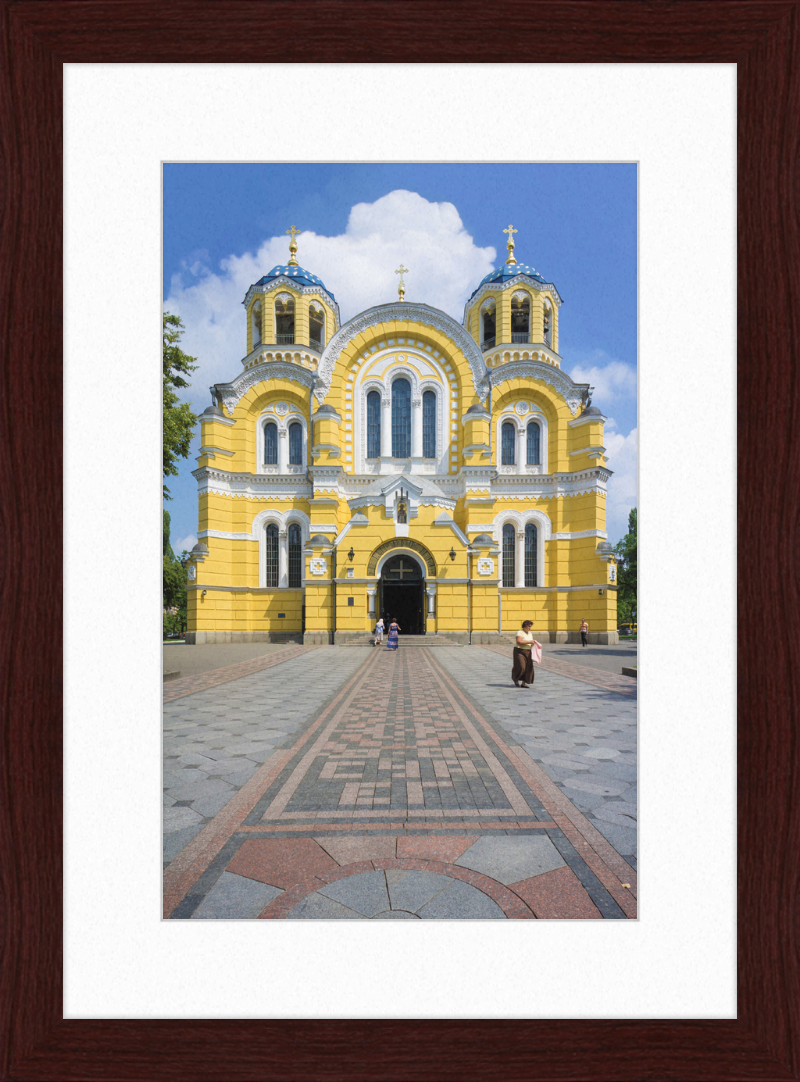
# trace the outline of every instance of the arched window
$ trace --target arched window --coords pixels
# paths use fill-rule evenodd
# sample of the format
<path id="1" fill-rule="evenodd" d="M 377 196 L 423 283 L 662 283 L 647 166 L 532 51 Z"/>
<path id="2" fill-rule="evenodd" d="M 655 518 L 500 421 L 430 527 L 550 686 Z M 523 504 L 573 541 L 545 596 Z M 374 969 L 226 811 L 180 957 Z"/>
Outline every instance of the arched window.
<path id="1" fill-rule="evenodd" d="M 511 309 L 511 327 L 512 333 L 511 340 L 515 343 L 529 343 L 530 315 L 530 299 L 527 293 L 520 291 L 512 296 Z"/>
<path id="2" fill-rule="evenodd" d="M 303 437 L 302 425 L 298 422 L 294 422 L 289 425 L 289 465 L 302 465 L 302 435 Z"/>
<path id="3" fill-rule="evenodd" d="M 502 539 L 502 585 L 505 587 L 515 587 L 515 531 L 514 526 L 510 524 L 506 524 L 503 528 Z"/>
<path id="4" fill-rule="evenodd" d="M 276 344 L 293 344 L 295 340 L 294 336 L 295 326 L 295 308 L 293 298 L 287 294 L 281 294 L 276 298 L 275 305 L 276 335 Z"/>
<path id="5" fill-rule="evenodd" d="M 274 523 L 269 523 L 266 528 L 266 549 L 265 585 L 269 588 L 277 588 L 279 579 L 279 535 L 278 526 Z"/>
<path id="6" fill-rule="evenodd" d="M 276 422 L 268 422 L 264 427 L 264 465 L 278 465 L 278 433 Z"/>
<path id="7" fill-rule="evenodd" d="M 436 397 L 435 392 L 428 390 L 423 393 L 422 401 L 423 407 L 423 458 L 436 458 Z"/>
<path id="8" fill-rule="evenodd" d="M 381 394 L 374 390 L 368 393 L 367 398 L 367 458 L 379 458 L 381 453 Z"/>
<path id="9" fill-rule="evenodd" d="M 527 465 L 540 465 L 540 426 L 534 421 L 530 421 L 527 427 Z"/>
<path id="10" fill-rule="evenodd" d="M 256 301 L 252 309 L 252 348 L 254 349 L 262 342 L 263 334 L 263 324 L 262 307 L 260 301 Z"/>
<path id="11" fill-rule="evenodd" d="M 530 523 L 525 528 L 524 567 L 524 583 L 526 587 L 537 587 L 537 549 L 538 531 L 536 526 Z"/>
<path id="12" fill-rule="evenodd" d="M 288 587 L 293 588 L 300 588 L 302 583 L 302 554 L 301 527 L 296 523 L 291 523 L 288 529 Z"/>
<path id="13" fill-rule="evenodd" d="M 501 433 L 502 444 L 501 449 L 501 465 L 515 465 L 516 427 L 512 422 L 504 422 L 502 426 Z"/>
<path id="14" fill-rule="evenodd" d="M 397 458 L 409 458 L 411 451 L 411 387 L 409 381 L 404 378 L 397 378 L 392 385 L 392 457 Z"/>
<path id="15" fill-rule="evenodd" d="M 481 346 L 483 350 L 491 348 L 495 345 L 496 329 L 496 308 L 494 300 L 487 301 L 481 311 Z"/>
<path id="16" fill-rule="evenodd" d="M 545 303 L 544 308 L 543 319 L 544 341 L 551 349 L 553 345 L 552 322 L 552 307 L 547 303 Z"/>
<path id="17" fill-rule="evenodd" d="M 309 307 L 309 339 L 311 347 L 321 351 L 324 343 L 324 310 L 317 304 L 312 302 Z"/>

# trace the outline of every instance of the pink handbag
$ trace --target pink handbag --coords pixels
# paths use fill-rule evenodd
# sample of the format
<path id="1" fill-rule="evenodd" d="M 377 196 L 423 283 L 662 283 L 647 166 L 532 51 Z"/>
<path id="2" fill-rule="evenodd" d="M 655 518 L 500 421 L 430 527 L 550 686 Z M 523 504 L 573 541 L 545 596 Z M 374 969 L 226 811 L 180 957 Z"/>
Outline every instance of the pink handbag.
<path id="1" fill-rule="evenodd" d="M 532 661 L 538 664 L 541 664 L 542 658 L 542 647 L 540 643 L 534 640 L 532 643 L 531 654 Z"/>

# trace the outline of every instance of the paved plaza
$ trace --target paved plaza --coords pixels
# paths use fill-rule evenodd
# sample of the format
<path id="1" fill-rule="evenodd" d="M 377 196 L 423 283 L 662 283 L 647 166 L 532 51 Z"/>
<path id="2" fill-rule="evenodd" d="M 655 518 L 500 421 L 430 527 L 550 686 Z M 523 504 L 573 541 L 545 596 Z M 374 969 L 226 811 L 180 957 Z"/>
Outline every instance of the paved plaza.
<path id="1" fill-rule="evenodd" d="M 286 645 L 164 683 L 164 916 L 171 919 L 625 919 L 636 917 L 636 680 L 562 654 L 545 654 L 531 689 L 513 687 L 509 646 L 370 648 Z"/>

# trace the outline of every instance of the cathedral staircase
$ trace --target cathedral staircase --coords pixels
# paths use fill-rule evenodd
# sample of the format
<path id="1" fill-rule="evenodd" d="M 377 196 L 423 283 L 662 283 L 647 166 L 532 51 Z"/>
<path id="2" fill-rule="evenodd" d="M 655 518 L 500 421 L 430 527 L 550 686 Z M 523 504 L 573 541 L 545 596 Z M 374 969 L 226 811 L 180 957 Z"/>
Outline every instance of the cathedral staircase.
<path id="1" fill-rule="evenodd" d="M 444 634 L 410 635 L 400 634 L 399 641 L 399 649 L 410 646 L 431 648 L 436 647 L 457 647 L 463 645 Z M 371 647 L 375 636 L 371 633 L 367 633 L 365 638 L 338 644 L 349 647 Z M 384 633 L 383 648 L 386 648 L 386 637 Z"/>

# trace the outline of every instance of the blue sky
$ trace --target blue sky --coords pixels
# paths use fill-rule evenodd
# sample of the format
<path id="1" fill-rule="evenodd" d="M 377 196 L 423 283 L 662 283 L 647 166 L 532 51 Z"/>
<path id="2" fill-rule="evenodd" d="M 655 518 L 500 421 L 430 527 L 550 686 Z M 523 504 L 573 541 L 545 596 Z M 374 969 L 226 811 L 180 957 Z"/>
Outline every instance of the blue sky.
<path id="1" fill-rule="evenodd" d="M 243 295 L 250 284 L 288 256 L 287 228 L 293 224 L 304 231 L 298 239 L 300 264 L 321 277 L 338 300 L 343 323 L 368 306 L 394 300 L 399 262 L 407 265 L 406 299 L 438 306 L 461 321 L 464 303 L 483 275 L 506 259 L 504 227 L 515 225 L 516 257 L 555 283 L 564 302 L 560 312 L 560 351 L 563 371 L 596 387 L 593 401 L 608 418 L 605 441 L 610 469 L 607 524 L 610 541 L 616 542 L 627 529 L 628 509 L 636 504 L 637 419 L 636 415 L 637 307 L 636 166 L 632 164 L 165 164 L 164 168 L 163 308 L 180 315 L 186 326 L 182 347 L 201 363 L 185 396 L 198 414 L 210 403 L 209 385 L 235 377 L 245 352 Z M 192 476 L 200 433 L 178 477 L 169 479 L 172 546 L 178 551 L 195 543 L 197 524 L 196 482 Z"/>

